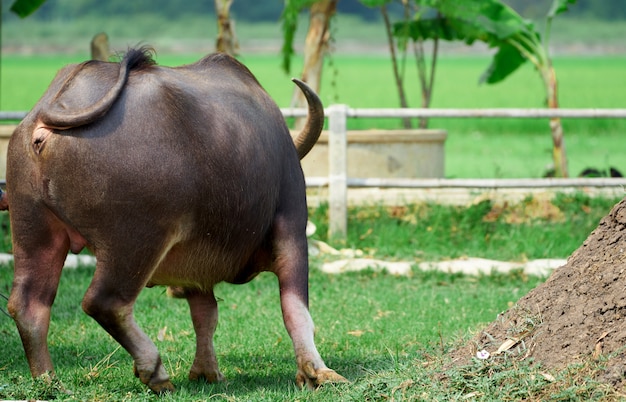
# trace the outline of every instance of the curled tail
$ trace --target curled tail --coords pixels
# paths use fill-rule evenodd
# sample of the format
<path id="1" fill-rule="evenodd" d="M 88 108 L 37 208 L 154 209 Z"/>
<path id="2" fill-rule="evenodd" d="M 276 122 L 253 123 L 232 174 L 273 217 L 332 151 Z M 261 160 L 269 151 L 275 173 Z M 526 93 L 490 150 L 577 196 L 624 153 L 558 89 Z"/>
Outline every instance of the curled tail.
<path id="1" fill-rule="evenodd" d="M 146 47 L 142 47 L 138 49 L 130 49 L 119 63 L 120 67 L 117 81 L 108 91 L 106 94 L 95 103 L 79 110 L 68 110 L 59 102 L 53 102 L 51 107 L 41 110 L 40 119 L 43 124 L 48 127 L 60 129 L 67 129 L 72 127 L 76 127 L 92 123 L 105 115 L 119 96 L 127 82 L 128 76 L 131 70 L 140 68 L 156 64 L 152 58 L 153 49 Z M 72 80 L 81 70 L 84 66 L 95 61 L 88 61 L 77 66 L 74 70 L 68 77 L 54 99 L 57 100 L 64 92 Z"/>

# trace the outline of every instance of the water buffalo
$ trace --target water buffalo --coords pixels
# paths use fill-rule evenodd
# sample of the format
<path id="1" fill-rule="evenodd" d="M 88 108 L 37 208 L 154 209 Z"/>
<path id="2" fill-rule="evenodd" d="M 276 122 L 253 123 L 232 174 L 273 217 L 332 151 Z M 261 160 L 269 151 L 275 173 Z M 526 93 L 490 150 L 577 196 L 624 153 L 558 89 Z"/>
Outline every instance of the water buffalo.
<path id="1" fill-rule="evenodd" d="M 246 283 L 261 271 L 272 271 L 278 278 L 284 323 L 293 342 L 297 363 L 296 383 L 311 387 L 345 379 L 325 365 L 314 344 L 314 328 L 308 309 L 308 260 L 305 230 L 307 219 L 305 184 L 299 161 L 315 144 L 323 125 L 323 109 L 319 98 L 304 83 L 294 80 L 306 96 L 310 106 L 306 127 L 293 141 L 279 109 L 248 69 L 225 54 L 212 54 L 193 64 L 174 68 L 156 66 L 147 48 L 129 50 L 120 63 L 90 61 L 65 67 L 57 75 L 46 92 L 13 133 L 8 149 L 7 188 L 16 269 L 8 308 L 17 325 L 33 377 L 54 372 L 47 341 L 51 309 L 67 253 L 89 248 L 98 259 L 94 275 L 81 307 L 126 349 L 133 359 L 135 374 L 155 392 L 174 390 L 154 342 L 135 324 L 133 305 L 144 286 L 170 285 L 173 294 L 187 298 L 196 335 L 196 355 L 189 375 L 191 379 L 204 378 L 211 382 L 224 379 L 218 367 L 212 339 L 217 323 L 217 304 L 212 289 L 217 282 Z"/>

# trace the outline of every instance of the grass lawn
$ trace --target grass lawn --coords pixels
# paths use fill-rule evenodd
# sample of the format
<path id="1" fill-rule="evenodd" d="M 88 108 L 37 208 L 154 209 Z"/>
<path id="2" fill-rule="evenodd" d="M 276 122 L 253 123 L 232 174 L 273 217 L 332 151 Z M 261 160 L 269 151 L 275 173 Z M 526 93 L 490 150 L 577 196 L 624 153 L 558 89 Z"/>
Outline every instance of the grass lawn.
<path id="1" fill-rule="evenodd" d="M 594 198 L 576 195 L 559 195 L 552 201 L 541 201 L 531 198 L 514 205 L 495 205 L 490 200 L 467 206 L 448 206 L 432 204 L 407 205 L 400 207 L 354 207 L 349 209 L 346 246 L 363 250 L 365 254 L 391 259 L 429 261 L 468 256 L 509 261 L 524 261 L 528 259 L 553 258 L 566 258 L 578 247 L 618 200 Z M 327 241 L 328 222 L 326 205 L 312 210 L 309 217 L 317 226 L 317 235 L 320 240 Z"/>
<path id="2" fill-rule="evenodd" d="M 540 282 L 540 278 L 513 275 L 476 278 L 416 271 L 408 278 L 370 272 L 337 276 L 327 276 L 313 269 L 311 275 L 311 309 L 317 328 L 317 345 L 327 364 L 358 384 L 368 373 L 392 370 L 397 366 L 418 361 L 428 355 L 439 353 L 471 327 L 493 320 L 496 315 Z M 195 343 L 187 305 L 184 301 L 167 299 L 162 289 L 146 289 L 135 307 L 138 322 L 160 348 L 165 365 L 180 392 L 165 400 L 198 400 L 217 395 L 238 400 L 290 400 L 304 396 L 312 400 L 335 400 L 347 391 L 340 388 L 326 396 L 299 391 L 294 387 L 295 364 L 291 342 L 282 324 L 277 283 L 273 275 L 265 274 L 244 286 L 220 285 L 216 291 L 220 307 L 220 321 L 215 339 L 219 364 L 228 381 L 217 385 L 189 382 L 186 377 L 193 358 Z M 93 273 L 93 268 L 83 268 L 65 272 L 54 308 L 49 340 L 58 375 L 66 387 L 74 392 L 73 400 L 126 400 L 151 399 L 150 394 L 132 374 L 132 359 L 95 322 L 80 311 L 80 301 Z M 0 365 L 0 398 L 9 399 L 64 397 L 49 390 L 33 387 L 15 326 L 7 316 L 0 316 L 0 331 L 4 340 L 4 350 Z M 11 270 L 3 267 L 0 271 L 0 284 L 10 283 Z M 1 293 L 8 292 L 4 284 Z"/>
<path id="3" fill-rule="evenodd" d="M 144 289 L 135 307 L 138 323 L 157 345 L 179 392 L 162 397 L 166 400 L 305 400 L 309 401 L 372 400 L 395 398 L 426 400 L 455 400 L 476 393 L 491 396 L 476 400 L 501 400 L 516 395 L 538 399 L 556 395 L 600 400 L 612 392 L 590 377 L 582 384 L 573 382 L 567 371 L 550 373 L 556 380 L 552 381 L 541 375 L 539 368 L 505 362 L 485 364 L 477 361 L 464 368 L 446 369 L 446 353 L 484 323 L 490 322 L 545 279 L 517 272 L 478 277 L 414 270 L 408 278 L 370 271 L 331 276 L 316 269 L 330 257 L 311 258 L 310 309 L 317 326 L 316 343 L 327 364 L 351 380 L 351 385 L 328 386 L 316 392 L 297 390 L 294 384 L 295 365 L 291 343 L 282 323 L 276 278 L 264 273 L 248 284 L 239 286 L 222 284 L 215 289 L 221 317 L 215 340 L 219 362 L 227 380 L 220 384 L 192 383 L 185 378 L 194 354 L 194 336 L 186 302 L 167 298 L 163 288 Z M 414 261 L 452 258 L 464 255 L 498 259 L 565 257 L 575 249 L 618 200 L 591 199 L 582 195 L 562 196 L 548 205 L 529 200 L 502 208 L 487 202 L 468 207 L 451 207 L 432 205 L 408 205 L 401 208 L 367 207 L 350 210 L 349 246 L 358 247 L 371 257 Z M 155 399 L 132 374 L 132 362 L 128 354 L 90 318 L 83 313 L 79 304 L 93 274 L 92 266 L 64 271 L 52 315 L 49 342 L 58 377 L 73 394 L 67 395 L 56 388 L 30 378 L 19 337 L 11 319 L 0 314 L 0 333 L 4 339 L 0 368 L 0 399 L 139 400 Z M 0 294 L 9 294 L 12 272 L 10 267 L 0 267 Z M 327 224 L 325 206 L 309 211 L 321 234 Z M 4 234 L 0 238 L 0 249 L 9 250 L 6 214 L 2 215 Z"/>

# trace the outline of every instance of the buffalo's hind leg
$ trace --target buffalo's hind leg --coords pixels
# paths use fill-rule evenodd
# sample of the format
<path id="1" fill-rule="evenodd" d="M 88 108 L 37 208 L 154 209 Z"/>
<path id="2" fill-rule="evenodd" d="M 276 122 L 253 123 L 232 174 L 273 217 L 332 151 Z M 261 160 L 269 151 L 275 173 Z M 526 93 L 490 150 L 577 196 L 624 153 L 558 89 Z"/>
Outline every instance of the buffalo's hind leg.
<path id="1" fill-rule="evenodd" d="M 151 273 L 158 260 L 158 255 L 153 259 L 149 258 L 146 253 L 131 252 L 132 247 L 128 250 L 115 249 L 115 252 L 97 252 L 97 264 L 95 274 L 83 300 L 83 310 L 97 321 L 133 358 L 135 375 L 155 393 L 172 392 L 174 388 L 162 363 L 160 355 L 155 345 L 136 323 L 133 314 L 134 304 L 140 292 L 144 288 Z"/>
<path id="2" fill-rule="evenodd" d="M 49 328 L 51 307 L 55 299 L 63 266 L 69 247 L 69 240 L 62 224 L 46 209 L 30 202 L 28 210 L 16 206 L 21 204 L 15 203 L 16 207 L 12 210 L 11 220 L 13 241 L 14 263 L 14 276 L 12 288 L 8 303 L 8 310 L 15 321 L 24 347 L 31 373 L 35 378 L 48 372 L 53 375 L 53 365 L 47 343 L 47 336 Z"/>
<path id="3" fill-rule="evenodd" d="M 298 368 L 296 376 L 296 383 L 301 387 L 305 385 L 309 388 L 313 389 L 324 383 L 331 382 L 348 382 L 345 378 L 326 366 L 316 348 L 314 341 L 314 325 L 308 309 L 308 263 L 307 242 L 304 228 L 306 224 L 306 218 L 303 222 L 295 222 L 278 217 L 275 221 L 274 232 L 274 258 L 273 269 L 279 280 L 281 305 L 285 326 L 293 342 Z M 298 228 L 297 223 L 302 224 Z"/>
<path id="4" fill-rule="evenodd" d="M 169 288 L 168 292 L 171 296 L 179 298 L 186 298 L 189 305 L 192 320 L 196 337 L 196 352 L 194 361 L 189 374 L 189 380 L 197 380 L 202 378 L 211 383 L 219 382 L 223 380 L 224 376 L 219 370 L 215 351 L 213 343 L 213 338 L 218 322 L 218 306 L 212 290 L 205 292 L 197 290 L 178 288 Z"/>

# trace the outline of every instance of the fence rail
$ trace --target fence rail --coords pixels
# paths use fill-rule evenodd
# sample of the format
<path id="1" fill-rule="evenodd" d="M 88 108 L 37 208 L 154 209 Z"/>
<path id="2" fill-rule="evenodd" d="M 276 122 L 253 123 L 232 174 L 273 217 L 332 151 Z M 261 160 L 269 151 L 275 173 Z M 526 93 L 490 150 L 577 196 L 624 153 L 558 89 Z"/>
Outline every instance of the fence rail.
<path id="1" fill-rule="evenodd" d="M 626 118 L 626 109 L 600 109 L 596 108 L 580 109 L 563 109 L 503 108 L 481 109 L 425 109 L 421 108 L 393 109 L 384 108 L 378 109 L 348 108 L 346 110 L 346 117 L 355 118 L 362 117 L 385 118 L 405 118 L 435 118 L 439 117 L 448 118 L 551 118 L 555 117 L 562 118 Z M 0 111 L 0 121 L 7 120 L 22 120 L 26 115 L 27 111 Z M 307 108 L 280 108 L 285 117 L 305 117 L 307 113 Z M 326 116 L 334 105 L 325 109 Z"/>
<path id="2" fill-rule="evenodd" d="M 578 119 L 599 118 L 626 118 L 626 109 L 602 109 L 598 108 L 574 109 L 564 109 L 504 108 L 478 109 L 429 109 L 417 108 L 395 109 L 382 108 L 378 109 L 350 108 L 346 106 L 346 117 L 353 118 L 472 118 L 574 118 Z M 307 110 L 302 108 L 282 108 L 281 111 L 285 117 L 303 117 L 307 115 Z M 326 115 L 337 105 L 332 105 L 325 109 Z"/>
<path id="3" fill-rule="evenodd" d="M 596 178 L 575 178 L 513 179 L 442 179 L 420 178 L 346 178 L 348 187 L 399 188 L 428 189 L 457 188 L 464 189 L 495 189 L 524 188 L 548 188 L 607 187 L 622 187 L 626 189 L 626 178 L 614 178 L 598 177 Z M 324 187 L 329 185 L 330 181 L 328 177 L 306 177 L 306 183 L 308 187 Z"/>
<path id="4" fill-rule="evenodd" d="M 389 188 L 394 187 L 417 188 L 482 188 L 486 189 L 503 188 L 535 188 L 539 187 L 560 188 L 583 187 L 617 187 L 626 185 L 626 179 L 589 178 L 581 179 L 520 179 L 514 180 L 500 179 L 471 180 L 451 179 L 404 179 L 348 178 L 346 171 L 347 135 L 347 118 L 542 118 L 574 118 L 578 119 L 599 118 L 626 118 L 626 109 L 529 109 L 509 108 L 487 109 L 374 109 L 352 108 L 346 105 L 332 105 L 325 109 L 329 128 L 329 176 L 325 178 L 307 178 L 307 186 L 327 186 L 329 207 L 329 234 L 330 238 L 345 239 L 347 232 L 347 187 L 374 187 Z M 285 117 L 302 117 L 307 115 L 307 109 L 283 108 L 282 112 Z"/>

